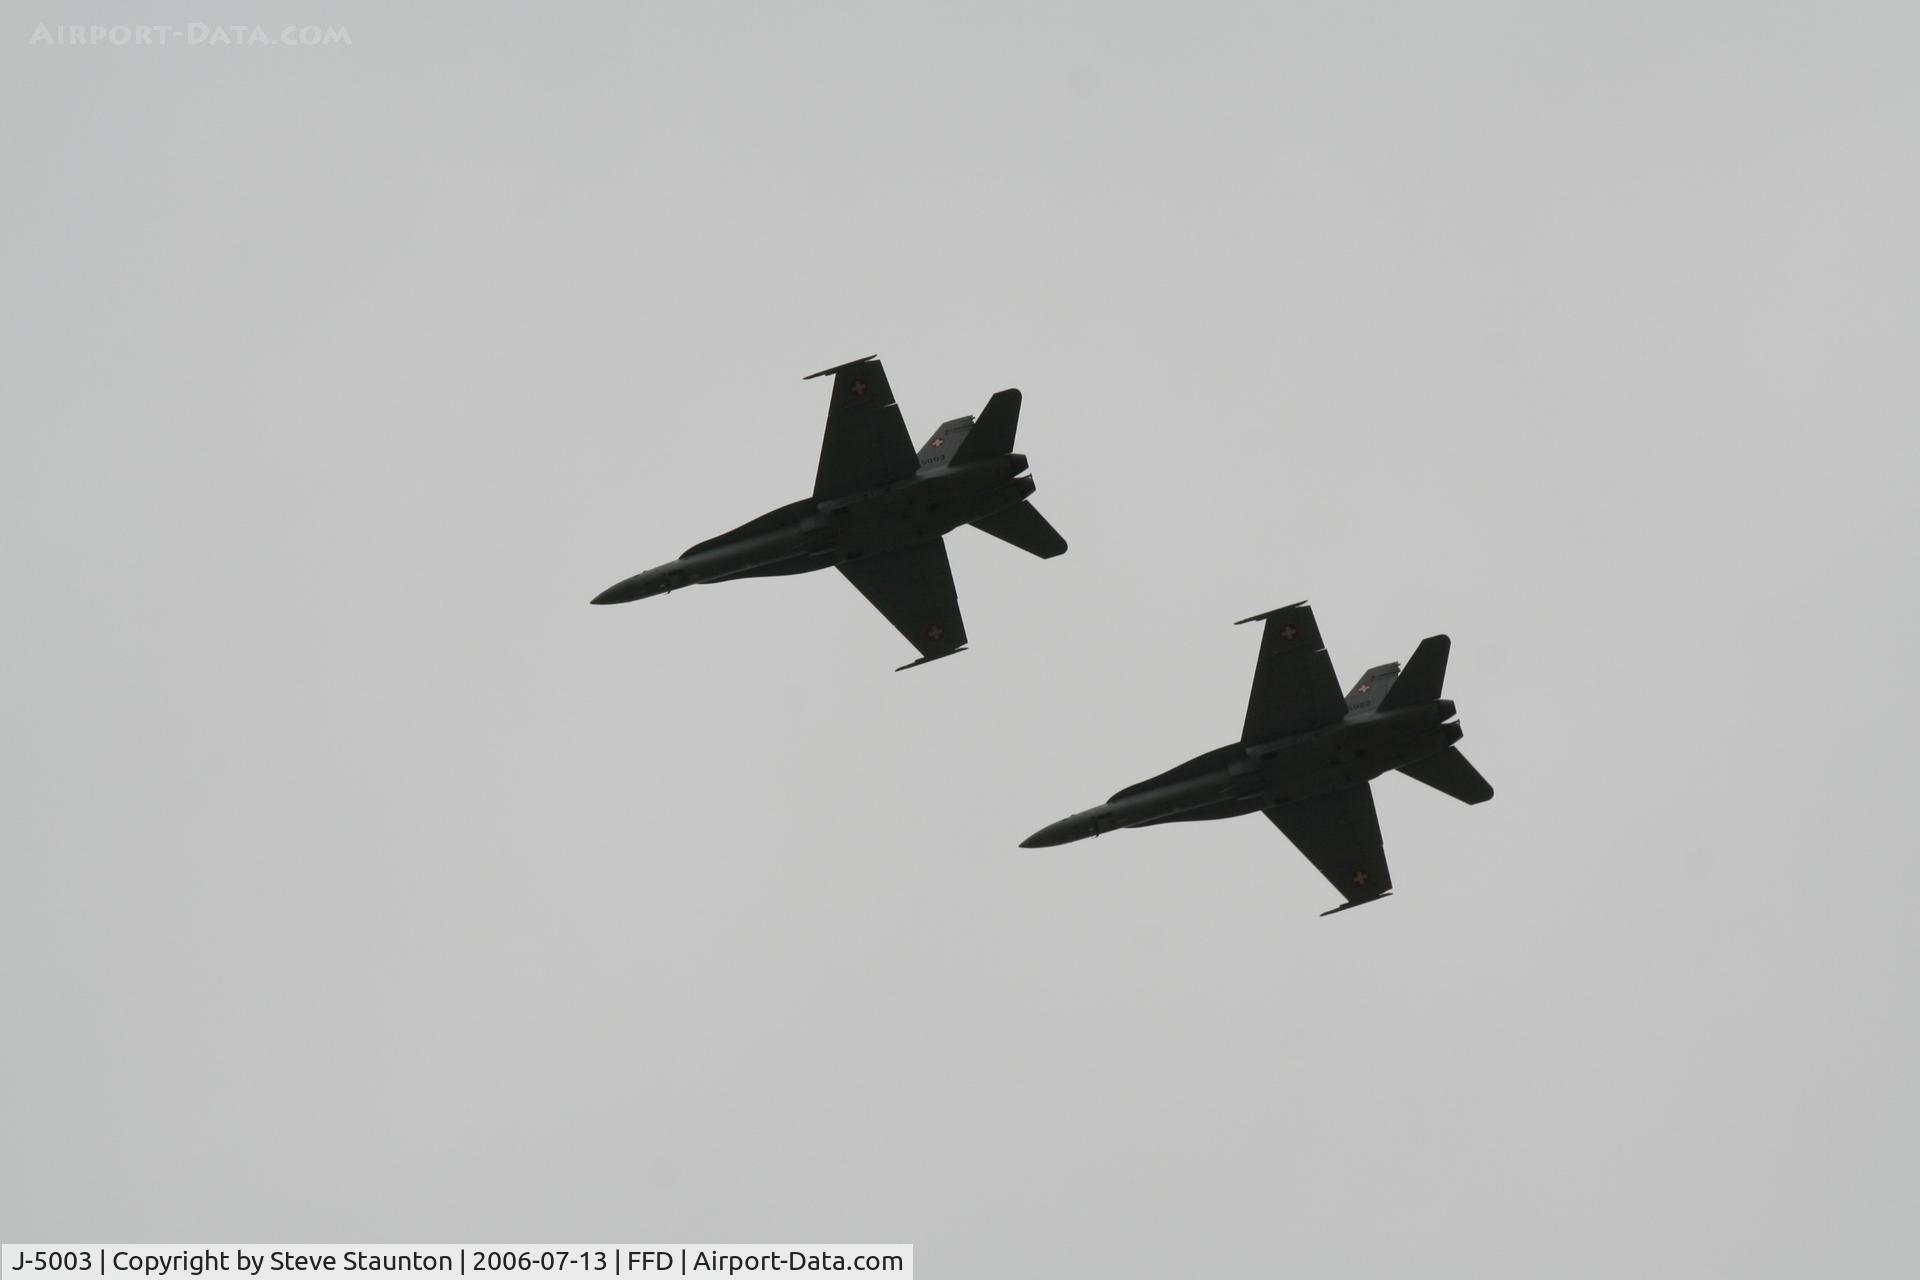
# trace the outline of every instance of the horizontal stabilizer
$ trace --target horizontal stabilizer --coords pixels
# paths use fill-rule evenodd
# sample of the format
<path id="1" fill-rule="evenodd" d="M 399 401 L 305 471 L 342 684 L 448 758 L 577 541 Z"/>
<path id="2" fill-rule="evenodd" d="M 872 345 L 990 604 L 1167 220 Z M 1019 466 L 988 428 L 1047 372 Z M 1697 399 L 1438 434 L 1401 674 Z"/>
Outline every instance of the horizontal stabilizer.
<path id="1" fill-rule="evenodd" d="M 1014 388 L 994 393 L 952 456 L 952 466 L 1009 454 L 1013 451 L 1022 400 L 1021 392 Z"/>
<path id="2" fill-rule="evenodd" d="M 1378 705 L 1378 710 L 1384 712 L 1403 707 L 1433 703 L 1441 698 L 1450 649 L 1450 638 L 1445 635 L 1435 635 L 1421 641 L 1406 666 Z"/>
<path id="3" fill-rule="evenodd" d="M 973 523 L 974 527 L 1041 558 L 1051 558 L 1067 551 L 1067 542 L 1029 501 L 1024 500 L 1011 507 Z"/>
<path id="4" fill-rule="evenodd" d="M 1456 747 L 1449 747 L 1439 753 L 1400 767 L 1400 772 L 1467 804 L 1477 804 L 1493 797 L 1493 789 Z"/>

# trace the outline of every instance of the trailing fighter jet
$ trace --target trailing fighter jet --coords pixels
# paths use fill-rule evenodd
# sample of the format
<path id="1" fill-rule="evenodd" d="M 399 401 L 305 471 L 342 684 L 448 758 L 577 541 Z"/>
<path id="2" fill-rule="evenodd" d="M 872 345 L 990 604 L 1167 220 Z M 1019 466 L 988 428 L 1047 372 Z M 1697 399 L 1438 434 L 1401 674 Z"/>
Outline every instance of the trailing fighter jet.
<path id="1" fill-rule="evenodd" d="M 1106 803 L 1054 823 L 1023 841 L 1022 848 L 1054 846 L 1119 828 L 1229 817 L 1261 811 L 1347 899 L 1327 915 L 1388 896 L 1392 887 L 1369 781 L 1395 769 L 1470 805 L 1492 798 L 1492 789 L 1454 745 L 1464 736 L 1451 701 L 1440 698 L 1451 641 L 1443 634 L 1420 642 L 1403 673 L 1397 662 L 1373 668 L 1343 697 L 1310 608 L 1303 602 L 1241 621 L 1266 623 L 1241 739 L 1117 793 Z"/>
<path id="2" fill-rule="evenodd" d="M 680 558 L 622 581 L 594 598 L 593 604 L 625 603 L 699 583 L 836 568 L 921 652 L 901 670 L 960 651 L 968 642 L 942 536 L 966 523 L 1044 559 L 1062 554 L 1068 545 L 1028 500 L 1036 486 L 1023 455 L 1012 452 L 1022 396 L 1013 388 L 993 394 L 977 419 L 967 416 L 943 423 L 916 454 L 880 361 L 871 356 L 808 376 L 835 377 L 813 494 L 684 551 Z"/>

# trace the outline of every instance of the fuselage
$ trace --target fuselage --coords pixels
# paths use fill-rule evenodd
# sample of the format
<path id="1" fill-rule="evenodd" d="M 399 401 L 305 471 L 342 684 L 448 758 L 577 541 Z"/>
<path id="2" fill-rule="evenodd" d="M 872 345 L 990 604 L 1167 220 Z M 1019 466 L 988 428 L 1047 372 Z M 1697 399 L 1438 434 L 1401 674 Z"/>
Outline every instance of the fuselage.
<path id="1" fill-rule="evenodd" d="M 1361 711 L 1325 727 L 1264 743 L 1234 743 L 1203 754 L 1159 777 L 1119 792 L 1107 802 L 1047 826 L 1023 842 L 1022 847 L 1050 847 L 1125 827 L 1239 816 L 1357 785 L 1447 748 L 1463 736 L 1450 701 L 1442 700 L 1385 712 Z"/>
<path id="2" fill-rule="evenodd" d="M 986 518 L 1021 502 L 1036 490 L 1023 454 L 1004 454 L 958 465 L 938 461 L 891 485 L 831 499 L 805 499 L 780 507 L 719 537 L 689 548 L 680 558 L 624 580 L 595 598 L 595 604 L 623 603 L 694 585 L 742 577 L 783 575 L 813 571 L 938 538 L 960 526 Z"/>

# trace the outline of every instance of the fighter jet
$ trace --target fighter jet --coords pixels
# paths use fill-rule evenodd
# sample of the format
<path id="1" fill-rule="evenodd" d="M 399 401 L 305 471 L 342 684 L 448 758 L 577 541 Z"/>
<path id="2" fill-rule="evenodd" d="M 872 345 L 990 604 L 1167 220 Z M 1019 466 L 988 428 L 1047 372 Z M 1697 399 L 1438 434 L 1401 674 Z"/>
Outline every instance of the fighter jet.
<path id="1" fill-rule="evenodd" d="M 1403 671 L 1397 663 L 1373 667 L 1343 697 L 1311 610 L 1304 602 L 1241 620 L 1266 623 L 1241 739 L 1114 794 L 1107 803 L 1053 823 L 1022 842 L 1025 848 L 1054 846 L 1124 827 L 1231 817 L 1259 811 L 1286 835 L 1347 900 L 1324 916 L 1388 896 L 1392 887 L 1369 781 L 1395 769 L 1470 805 L 1490 799 L 1494 791 L 1454 745 L 1464 736 L 1452 702 L 1440 697 L 1451 643 L 1444 634 L 1422 640 Z"/>
<path id="2" fill-rule="evenodd" d="M 677 559 L 622 581 L 593 599 L 595 605 L 624 603 L 700 583 L 837 568 L 923 655 L 900 670 L 959 652 L 968 641 L 942 536 L 966 523 L 1044 559 L 1060 555 L 1068 545 L 1028 500 L 1036 486 L 1025 457 L 1013 451 L 1022 393 L 1011 388 L 992 395 L 980 415 L 945 421 L 916 454 L 880 361 L 871 356 L 810 375 L 834 379 L 813 494 L 688 549 Z"/>

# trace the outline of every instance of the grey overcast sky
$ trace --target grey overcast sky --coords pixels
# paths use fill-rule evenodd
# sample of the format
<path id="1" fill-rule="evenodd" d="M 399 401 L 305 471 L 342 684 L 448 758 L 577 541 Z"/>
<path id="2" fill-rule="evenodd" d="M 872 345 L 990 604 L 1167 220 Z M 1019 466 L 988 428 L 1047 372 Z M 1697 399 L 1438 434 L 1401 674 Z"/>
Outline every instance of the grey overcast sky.
<path id="1" fill-rule="evenodd" d="M 928 1277 L 1912 1275 L 1920 1103 L 1915 1006 L 1916 413 L 1920 411 L 1920 10 L 1909 3 L 426 5 L 9 3 L 0 47 L 4 789 L 0 837 L 0 1237 L 12 1240 L 911 1240 Z M 729 584 L 605 610 L 595 591 L 810 489 L 827 392 L 803 373 L 881 353 L 915 437 L 1017 385 L 1041 506 L 1073 548 L 1044 563 L 969 529 L 949 539 L 973 650 L 901 675 L 911 649 L 834 574 Z M 1467 751 L 1499 793 L 1472 809 L 1398 777 L 1376 786 L 1397 897 L 1353 913 L 1267 823 L 1243 818 L 1020 851 L 1031 830 L 1237 734 L 1258 637 L 1234 618 L 1310 598 L 1343 678 L 1448 631 Z M 343 26 L 350 45 L 248 48 L 185 42 L 191 22 Z M 168 47 L 34 44 L 39 23 L 172 23 Z"/>

